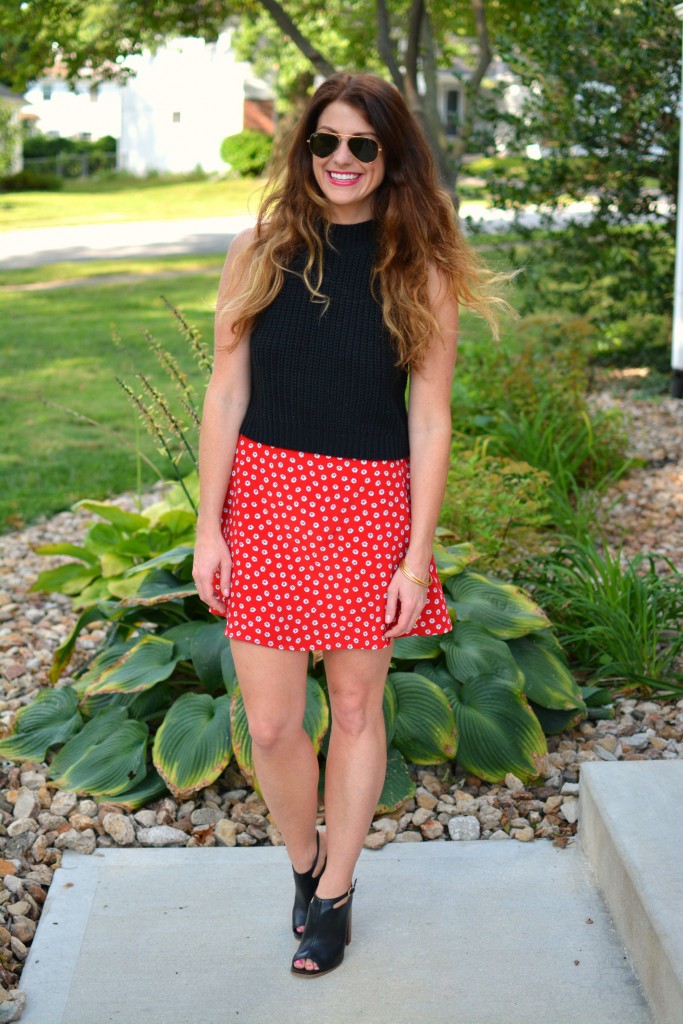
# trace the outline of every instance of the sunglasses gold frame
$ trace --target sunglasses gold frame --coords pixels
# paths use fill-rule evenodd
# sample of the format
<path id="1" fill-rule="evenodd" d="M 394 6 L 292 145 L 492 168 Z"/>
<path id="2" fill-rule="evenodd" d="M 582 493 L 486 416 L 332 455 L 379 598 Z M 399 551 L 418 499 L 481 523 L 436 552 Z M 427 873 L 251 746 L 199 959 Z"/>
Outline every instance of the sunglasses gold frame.
<path id="1" fill-rule="evenodd" d="M 320 159 L 325 159 L 337 151 L 343 140 L 348 142 L 352 139 L 357 139 L 374 143 L 377 147 L 377 155 L 370 160 L 363 160 L 351 151 L 353 156 L 362 163 L 372 163 L 376 161 L 382 151 L 382 147 L 377 140 L 368 136 L 358 134 L 344 135 L 334 132 L 326 130 L 321 130 L 311 134 L 307 140 L 307 144 L 311 150 L 313 156 L 317 155 L 311 149 L 311 139 L 318 135 L 324 135 L 334 137 L 338 139 L 337 146 L 330 153 L 323 157 L 317 157 Z"/>

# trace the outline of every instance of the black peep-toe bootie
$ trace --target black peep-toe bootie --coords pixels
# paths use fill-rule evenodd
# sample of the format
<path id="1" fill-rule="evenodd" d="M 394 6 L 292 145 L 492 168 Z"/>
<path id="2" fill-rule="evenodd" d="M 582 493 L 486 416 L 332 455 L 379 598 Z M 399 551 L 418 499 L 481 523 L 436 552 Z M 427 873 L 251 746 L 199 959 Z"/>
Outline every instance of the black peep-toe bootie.
<path id="1" fill-rule="evenodd" d="M 319 878 L 324 868 L 324 863 L 316 876 L 313 875 L 318 860 L 320 849 L 320 832 L 316 828 L 316 855 L 310 871 L 298 873 L 292 867 L 295 884 L 295 896 L 292 914 L 292 928 L 294 935 L 299 941 L 302 937 L 303 931 L 297 931 L 297 927 L 305 925 L 309 904 L 316 890 Z"/>
<path id="2" fill-rule="evenodd" d="M 347 891 L 338 897 L 325 899 L 314 895 L 310 903 L 304 931 L 298 950 L 292 961 L 291 972 L 299 976 L 316 977 L 325 974 L 339 966 L 343 960 L 346 946 L 351 942 L 351 919 L 352 897 L 355 890 L 356 879 Z M 308 970 L 304 967 L 295 967 L 296 960 L 312 959 L 317 965 L 317 969 Z M 348 897 L 344 903 L 335 907 L 346 896 Z"/>

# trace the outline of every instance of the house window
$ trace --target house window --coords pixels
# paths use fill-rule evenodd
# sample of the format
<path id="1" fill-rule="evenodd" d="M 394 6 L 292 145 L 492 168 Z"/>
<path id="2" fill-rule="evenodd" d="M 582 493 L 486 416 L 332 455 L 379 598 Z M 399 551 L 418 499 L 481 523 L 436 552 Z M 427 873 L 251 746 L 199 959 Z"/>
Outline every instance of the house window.
<path id="1" fill-rule="evenodd" d="M 173 112 L 172 119 L 173 123 L 180 123 L 181 117 L 181 116 L 180 112 Z"/>
<path id="2" fill-rule="evenodd" d="M 460 118 L 460 94 L 458 90 L 448 90 L 446 94 L 446 134 L 449 136 L 454 136 L 458 134 Z"/>
<path id="3" fill-rule="evenodd" d="M 52 84 L 48 83 L 42 84 L 42 97 L 44 101 L 50 101 L 52 94 Z"/>

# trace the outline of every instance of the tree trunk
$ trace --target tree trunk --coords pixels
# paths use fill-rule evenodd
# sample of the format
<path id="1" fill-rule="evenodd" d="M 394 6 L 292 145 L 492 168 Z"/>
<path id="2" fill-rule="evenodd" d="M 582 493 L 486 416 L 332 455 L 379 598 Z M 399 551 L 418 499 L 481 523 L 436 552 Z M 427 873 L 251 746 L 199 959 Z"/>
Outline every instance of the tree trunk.
<path id="1" fill-rule="evenodd" d="M 461 122 L 460 129 L 452 150 L 457 175 L 467 149 L 473 126 L 473 99 L 480 90 L 482 81 L 491 61 L 491 52 L 486 21 L 485 0 L 471 0 L 477 34 L 479 53 L 476 67 L 465 88 L 466 96 L 465 111 Z"/>
<path id="2" fill-rule="evenodd" d="M 260 0 L 261 5 L 266 9 L 276 23 L 300 50 L 311 63 L 319 74 L 327 78 L 335 74 L 337 70 L 326 59 L 300 31 L 292 19 L 276 0 Z"/>

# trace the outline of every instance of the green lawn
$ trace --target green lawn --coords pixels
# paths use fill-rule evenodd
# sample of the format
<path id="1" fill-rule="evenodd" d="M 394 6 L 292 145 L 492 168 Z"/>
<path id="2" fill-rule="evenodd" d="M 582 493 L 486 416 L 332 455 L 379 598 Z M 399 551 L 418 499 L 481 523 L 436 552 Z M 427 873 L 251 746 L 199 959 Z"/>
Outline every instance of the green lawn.
<path id="1" fill-rule="evenodd" d="M 63 192 L 0 193 L 0 230 L 69 225 L 224 216 L 256 213 L 263 181 L 258 179 L 185 181 L 112 179 L 104 182 L 68 182 Z"/>
<path id="2" fill-rule="evenodd" d="M 139 430 L 136 414 L 115 379 L 118 374 L 140 391 L 134 376 L 137 370 L 151 374 L 156 383 L 172 394 L 174 386 L 164 375 L 142 334 L 146 328 L 178 357 L 197 390 L 197 403 L 201 403 L 205 381 L 189 354 L 187 344 L 160 298 L 163 294 L 197 326 L 211 347 L 214 304 L 221 260 L 214 267 L 170 280 L 144 280 L 123 284 L 103 284 L 32 292 L 0 291 L 0 424 L 4 441 L 0 461 L 4 484 L 0 501 L 0 531 L 16 528 L 42 514 L 51 514 L 84 497 L 105 498 L 136 486 L 138 463 L 136 455 L 105 432 L 47 403 L 56 402 L 94 418 L 106 428 L 122 432 L 134 444 Z M 141 437 L 143 450 L 154 457 L 160 467 L 167 468 L 144 431 Z M 157 478 L 148 467 L 142 466 L 142 480 L 149 483 Z M 121 348 L 112 342 L 112 329 L 121 337 Z M 128 261 L 117 269 L 131 271 L 135 263 Z M 77 265 L 91 274 L 97 264 Z"/>

